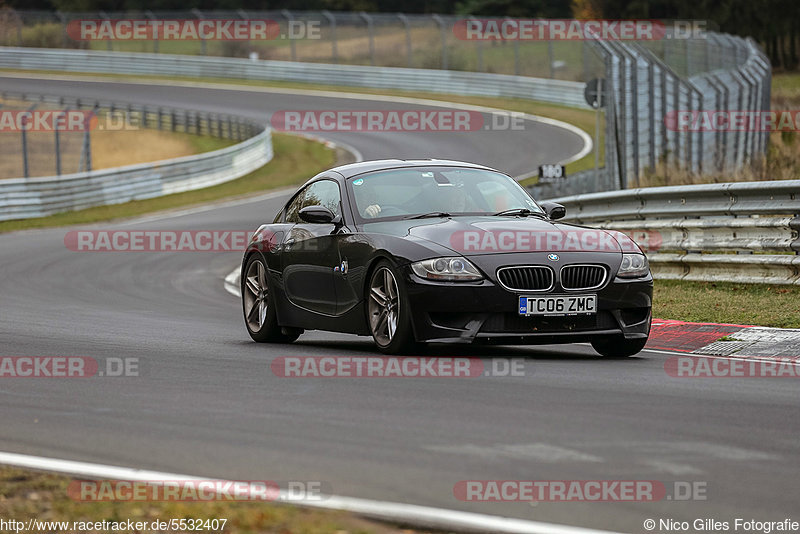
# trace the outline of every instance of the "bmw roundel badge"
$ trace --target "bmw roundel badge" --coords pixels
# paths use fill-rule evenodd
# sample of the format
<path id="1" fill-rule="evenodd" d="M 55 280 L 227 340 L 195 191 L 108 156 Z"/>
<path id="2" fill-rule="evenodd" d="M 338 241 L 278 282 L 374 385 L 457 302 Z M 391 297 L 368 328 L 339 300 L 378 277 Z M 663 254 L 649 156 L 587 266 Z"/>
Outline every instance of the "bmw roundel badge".
<path id="1" fill-rule="evenodd" d="M 548 257 L 549 260 L 553 261 L 557 261 L 559 260 L 559 256 L 556 254 L 549 254 Z"/>

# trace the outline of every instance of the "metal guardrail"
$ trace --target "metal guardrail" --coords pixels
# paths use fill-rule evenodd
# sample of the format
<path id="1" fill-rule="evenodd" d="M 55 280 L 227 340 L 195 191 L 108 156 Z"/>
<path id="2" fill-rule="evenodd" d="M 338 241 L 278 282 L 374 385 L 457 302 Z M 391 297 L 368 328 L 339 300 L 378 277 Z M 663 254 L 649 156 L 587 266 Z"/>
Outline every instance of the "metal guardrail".
<path id="1" fill-rule="evenodd" d="M 572 196 L 553 199 L 567 207 L 567 221 L 622 231 L 636 241 L 647 253 L 656 278 L 707 281 L 726 281 L 800 285 L 800 180 L 777 181 L 660 187 Z"/>
<path id="2" fill-rule="evenodd" d="M 588 108 L 583 95 L 584 83 L 509 75 L 444 70 L 343 65 L 218 57 L 57 49 L 43 49 L 0 47 L 0 68 L 140 75 L 154 75 L 280 81 L 377 88 L 384 88 L 454 94 L 522 98 L 578 107 Z"/>
<path id="3" fill-rule="evenodd" d="M 0 180 L 0 221 L 47 216 L 56 213 L 150 198 L 212 186 L 244 176 L 269 162 L 273 156 L 270 129 L 238 117 L 204 113 L 191 110 L 132 105 L 91 100 L 25 94 L 3 93 L 4 97 L 55 103 L 81 108 L 125 111 L 139 116 L 139 121 L 143 126 L 169 130 L 209 135 L 244 141 L 232 146 L 207 153 L 142 164 L 56 176 L 8 179 Z"/>

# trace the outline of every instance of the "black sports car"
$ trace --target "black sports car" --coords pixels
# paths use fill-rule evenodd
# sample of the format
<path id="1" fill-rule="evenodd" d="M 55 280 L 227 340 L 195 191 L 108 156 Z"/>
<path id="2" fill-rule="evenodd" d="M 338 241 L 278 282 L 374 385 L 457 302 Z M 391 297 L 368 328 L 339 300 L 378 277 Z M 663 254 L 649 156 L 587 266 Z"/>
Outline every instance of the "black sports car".
<path id="1" fill-rule="evenodd" d="M 423 342 L 480 342 L 506 344 L 541 344 L 589 341 L 599 353 L 609 356 L 630 356 L 644 348 L 650 331 L 653 281 L 646 256 L 625 234 L 554 222 L 566 214 L 563 206 L 550 202 L 537 203 L 518 183 L 506 174 L 480 165 L 444 160 L 383 160 L 344 165 L 319 174 L 300 187 L 271 223 L 261 226 L 251 240 L 242 262 L 241 285 L 245 321 L 250 337 L 259 342 L 292 342 L 307 328 L 372 336 L 381 353 L 407 353 Z"/>

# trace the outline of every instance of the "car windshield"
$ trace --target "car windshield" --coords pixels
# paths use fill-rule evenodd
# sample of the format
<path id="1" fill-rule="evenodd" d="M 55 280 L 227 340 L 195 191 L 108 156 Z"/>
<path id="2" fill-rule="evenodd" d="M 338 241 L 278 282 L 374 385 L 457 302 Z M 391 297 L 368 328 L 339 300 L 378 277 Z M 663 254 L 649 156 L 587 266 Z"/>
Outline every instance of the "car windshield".
<path id="1" fill-rule="evenodd" d="M 371 220 L 393 218 L 409 218 L 417 216 L 453 216 L 469 214 L 493 214 L 509 210 L 527 210 L 535 214 L 543 213 L 541 209 L 520 185 L 507 175 L 492 171 L 472 168 L 444 167 L 415 167 L 372 172 L 360 175 L 348 181 L 357 216 L 363 220 Z"/>

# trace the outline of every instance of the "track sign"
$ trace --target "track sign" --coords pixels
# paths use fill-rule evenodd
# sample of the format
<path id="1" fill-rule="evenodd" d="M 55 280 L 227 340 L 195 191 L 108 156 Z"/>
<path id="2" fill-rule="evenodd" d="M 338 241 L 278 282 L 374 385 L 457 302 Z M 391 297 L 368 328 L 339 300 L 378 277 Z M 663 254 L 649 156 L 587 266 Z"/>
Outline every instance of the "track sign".
<path id="1" fill-rule="evenodd" d="M 607 93 L 605 80 L 603 80 L 602 87 L 602 94 L 599 94 L 600 80 L 596 78 L 587 82 L 584 91 L 584 96 L 587 104 L 593 108 L 603 108 L 606 104 L 606 97 Z"/>
<path id="2" fill-rule="evenodd" d="M 538 170 L 539 174 L 540 181 L 553 181 L 567 178 L 566 176 L 565 166 L 561 165 L 547 164 L 543 164 L 545 165 L 540 165 Z"/>

